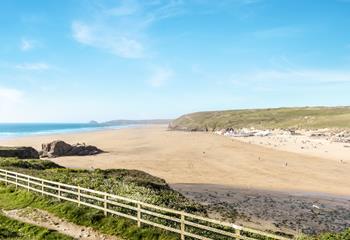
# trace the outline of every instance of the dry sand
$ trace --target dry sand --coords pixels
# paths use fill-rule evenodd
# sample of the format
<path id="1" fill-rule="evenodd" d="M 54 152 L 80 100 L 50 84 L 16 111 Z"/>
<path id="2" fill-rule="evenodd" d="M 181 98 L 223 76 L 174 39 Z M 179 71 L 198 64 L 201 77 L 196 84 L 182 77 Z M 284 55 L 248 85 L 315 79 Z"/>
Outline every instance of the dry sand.
<path id="1" fill-rule="evenodd" d="M 340 162 L 350 163 L 350 143 L 335 142 L 325 138 L 326 137 L 310 137 L 306 135 L 294 135 L 274 134 L 274 135 L 262 137 L 261 136 L 241 137 L 234 137 L 234 139 L 248 143 L 259 145 L 269 148 L 296 153 L 329 159 L 330 160 L 334 160 Z"/>
<path id="2" fill-rule="evenodd" d="M 108 152 L 96 156 L 76 157 L 61 157 L 52 160 L 55 162 L 66 167 L 81 168 L 121 168 L 142 170 L 156 176 L 163 178 L 174 186 L 180 183 L 207 184 L 222 185 L 237 188 L 269 190 L 298 193 L 302 192 L 311 193 L 332 194 L 350 197 L 350 162 L 341 162 L 336 158 L 328 158 L 327 154 L 313 156 L 307 151 L 300 153 L 284 151 L 247 143 L 210 133 L 168 131 L 166 126 L 150 126 L 116 130 L 107 130 L 91 132 L 24 137 L 11 140 L 1 140 L 0 145 L 17 146 L 21 145 L 32 146 L 40 150 L 40 144 L 57 139 L 63 140 L 69 143 L 85 143 L 94 145 Z M 348 160 L 349 155 L 343 157 Z"/>

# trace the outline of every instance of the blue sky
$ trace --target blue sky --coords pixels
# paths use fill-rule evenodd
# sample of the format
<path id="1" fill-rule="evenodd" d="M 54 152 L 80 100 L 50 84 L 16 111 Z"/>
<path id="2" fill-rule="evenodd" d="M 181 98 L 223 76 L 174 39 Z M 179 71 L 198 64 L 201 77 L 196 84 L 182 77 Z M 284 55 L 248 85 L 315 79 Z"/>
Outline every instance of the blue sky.
<path id="1" fill-rule="evenodd" d="M 209 0 L 128 0 L 124 1 L 70 0 L 50 1 L 2 0 L 0 4 L 0 122 L 84 122 L 94 119 L 100 121 L 115 119 L 172 118 L 188 112 L 208 110 L 292 106 L 331 105 L 350 105 L 350 0 L 223 0 L 219 1 Z"/>

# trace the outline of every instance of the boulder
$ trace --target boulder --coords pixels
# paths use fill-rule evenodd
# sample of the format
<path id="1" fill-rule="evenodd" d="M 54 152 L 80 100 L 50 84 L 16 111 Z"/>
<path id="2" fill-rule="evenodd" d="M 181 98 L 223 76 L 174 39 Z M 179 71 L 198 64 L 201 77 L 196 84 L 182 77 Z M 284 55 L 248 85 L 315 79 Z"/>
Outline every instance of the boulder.
<path id="1" fill-rule="evenodd" d="M 39 155 L 38 151 L 31 147 L 0 147 L 0 157 L 15 157 L 21 159 L 39 159 Z"/>
<path id="2" fill-rule="evenodd" d="M 78 156 L 93 155 L 98 154 L 103 152 L 103 151 L 94 146 L 87 145 L 83 144 L 79 144 L 71 145 L 63 141 L 57 140 L 50 143 L 44 144 L 42 144 L 42 151 L 40 152 L 40 156 L 43 157 L 48 157 L 52 158 L 62 156 Z"/>

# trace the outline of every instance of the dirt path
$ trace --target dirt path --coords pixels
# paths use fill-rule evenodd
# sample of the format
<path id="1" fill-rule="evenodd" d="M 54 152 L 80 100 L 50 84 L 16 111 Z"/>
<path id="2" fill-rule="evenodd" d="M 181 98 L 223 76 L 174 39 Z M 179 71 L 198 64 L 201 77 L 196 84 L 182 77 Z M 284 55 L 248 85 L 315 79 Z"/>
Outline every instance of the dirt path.
<path id="1" fill-rule="evenodd" d="M 76 239 L 89 240 L 120 240 L 121 238 L 114 237 L 99 233 L 91 228 L 89 228 L 71 223 L 61 219 L 47 212 L 42 210 L 29 208 L 23 209 L 18 209 L 7 211 L 3 211 L 4 215 L 11 218 L 27 223 L 32 224 L 50 229 L 72 237 Z"/>

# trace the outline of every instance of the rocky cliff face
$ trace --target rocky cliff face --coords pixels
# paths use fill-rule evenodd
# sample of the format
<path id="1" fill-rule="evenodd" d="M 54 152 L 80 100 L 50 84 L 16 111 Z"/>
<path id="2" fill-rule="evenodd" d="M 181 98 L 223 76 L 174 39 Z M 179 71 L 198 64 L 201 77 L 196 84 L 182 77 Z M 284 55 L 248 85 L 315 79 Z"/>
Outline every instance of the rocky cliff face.
<path id="1" fill-rule="evenodd" d="M 30 147 L 0 147 L 0 157 L 15 157 L 21 159 L 39 159 L 39 153 L 34 148 Z"/>
<path id="2" fill-rule="evenodd" d="M 51 157 L 68 156 L 78 156 L 93 155 L 98 154 L 103 152 L 103 151 L 94 146 L 82 144 L 79 144 L 71 145 L 63 141 L 57 140 L 50 143 L 44 144 L 42 144 L 42 151 L 40 151 L 40 156 L 43 157 L 48 157 L 53 158 Z"/>

